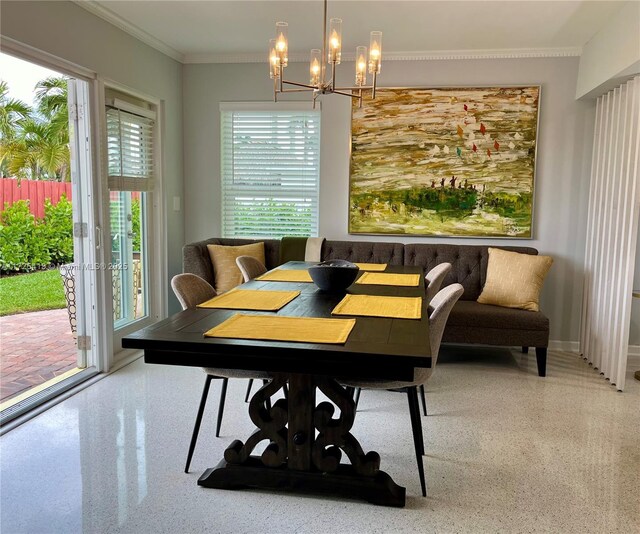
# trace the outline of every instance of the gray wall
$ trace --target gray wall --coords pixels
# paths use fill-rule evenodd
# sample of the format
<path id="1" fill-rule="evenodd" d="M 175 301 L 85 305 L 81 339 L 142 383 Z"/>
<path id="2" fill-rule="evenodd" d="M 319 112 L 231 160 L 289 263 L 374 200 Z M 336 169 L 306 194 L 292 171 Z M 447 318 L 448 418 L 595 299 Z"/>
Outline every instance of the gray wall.
<path id="1" fill-rule="evenodd" d="M 513 84 L 542 84 L 537 170 L 535 187 L 534 240 L 508 240 L 512 245 L 531 245 L 556 259 L 543 290 L 542 307 L 551 319 L 551 340 L 578 341 L 579 333 L 587 203 L 595 101 L 579 102 L 575 100 L 578 58 L 551 58 L 547 59 L 413 61 L 405 62 L 390 61 L 384 64 L 380 82 L 384 86 L 431 86 Z M 220 234 L 220 145 L 218 104 L 222 101 L 269 101 L 273 97 L 267 64 L 207 64 L 184 66 L 185 174 L 185 235 L 187 242 Z M 350 117 L 349 99 L 329 95 L 323 100 L 320 208 L 320 234 L 332 239 L 359 240 L 374 239 L 406 242 L 507 243 L 503 240 L 488 240 L 349 236 L 347 228 Z M 307 65 L 295 64 L 287 69 L 287 77 L 303 81 L 307 75 Z M 350 84 L 353 64 L 344 64 L 339 71 Z"/>
<path id="2" fill-rule="evenodd" d="M 183 196 L 183 182 L 182 65 L 71 2 L 16 2 L 3 0 L 0 31 L 3 35 L 96 72 L 100 76 L 161 99 L 164 107 L 164 127 L 163 131 L 164 153 L 163 167 L 168 235 L 168 269 L 169 275 L 181 272 L 181 248 L 184 242 L 184 221 L 183 212 L 173 212 L 173 196 Z M 178 311 L 179 305 L 169 289 L 170 311 Z"/>

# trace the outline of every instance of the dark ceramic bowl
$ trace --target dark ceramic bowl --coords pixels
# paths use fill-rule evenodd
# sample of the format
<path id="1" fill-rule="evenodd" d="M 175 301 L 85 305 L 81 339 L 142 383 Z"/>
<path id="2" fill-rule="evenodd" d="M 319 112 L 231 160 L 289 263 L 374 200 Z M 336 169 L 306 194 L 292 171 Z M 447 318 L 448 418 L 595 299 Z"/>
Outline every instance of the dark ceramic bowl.
<path id="1" fill-rule="evenodd" d="M 357 265 L 345 260 L 328 260 L 313 266 L 308 269 L 310 276 L 317 287 L 324 291 L 333 292 L 343 291 L 353 283 L 357 276 L 359 269 Z"/>

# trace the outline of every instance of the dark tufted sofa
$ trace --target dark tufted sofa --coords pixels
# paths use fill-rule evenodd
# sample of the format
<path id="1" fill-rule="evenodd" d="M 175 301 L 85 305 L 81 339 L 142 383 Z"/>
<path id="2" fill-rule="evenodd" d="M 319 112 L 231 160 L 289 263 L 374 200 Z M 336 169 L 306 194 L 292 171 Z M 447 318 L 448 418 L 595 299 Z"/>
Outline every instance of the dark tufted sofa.
<path id="1" fill-rule="evenodd" d="M 439 263 L 447 262 L 452 264 L 452 268 L 443 284 L 461 283 L 464 288 L 464 293 L 451 312 L 443 338 L 443 342 L 503 346 L 520 346 L 526 353 L 529 347 L 535 347 L 539 376 L 545 376 L 547 351 L 549 336 L 549 319 L 542 313 L 482 304 L 476 301 L 485 283 L 488 260 L 488 246 L 441 244 L 408 244 L 366 241 L 336 241 L 326 240 L 323 245 L 321 256 L 323 260 L 334 259 L 344 259 L 355 262 L 387 263 L 393 265 L 420 266 L 426 273 Z M 197 275 L 214 285 L 214 272 L 207 248 L 207 244 L 236 245 L 254 243 L 260 240 L 214 238 L 189 244 L 183 248 L 183 270 Z M 265 244 L 265 261 L 269 270 L 279 264 L 279 240 L 263 240 Z M 535 248 L 505 246 L 501 249 L 530 254 L 538 254 Z"/>

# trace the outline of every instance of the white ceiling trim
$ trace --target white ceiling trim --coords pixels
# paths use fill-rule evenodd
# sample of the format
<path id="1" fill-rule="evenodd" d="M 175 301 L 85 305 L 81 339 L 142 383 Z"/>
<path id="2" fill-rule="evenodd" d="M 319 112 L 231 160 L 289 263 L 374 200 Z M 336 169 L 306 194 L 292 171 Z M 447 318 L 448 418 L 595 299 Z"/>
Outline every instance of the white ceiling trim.
<path id="1" fill-rule="evenodd" d="M 184 54 L 175 49 L 101 5 L 94 0 L 71 0 L 76 4 L 93 14 L 112 24 L 137 39 L 179 62 L 189 64 L 216 63 L 262 63 L 267 61 L 267 53 L 222 54 L 216 53 L 190 53 Z M 412 61 L 445 60 L 496 59 L 544 58 L 563 57 L 579 57 L 582 53 L 582 47 L 558 47 L 554 48 L 496 49 L 415 51 L 399 52 L 384 52 L 383 61 Z M 309 59 L 308 53 L 294 53 L 289 56 L 290 62 L 299 62 L 306 63 Z M 356 55 L 352 53 L 342 53 L 343 61 L 354 61 Z"/>
<path id="2" fill-rule="evenodd" d="M 111 11 L 105 8 L 93 0 L 71 0 L 84 9 L 108 22 L 146 44 L 177 61 L 184 63 L 184 54 L 176 50 L 130 22 Z"/>
<path id="3" fill-rule="evenodd" d="M 410 61 L 445 60 L 492 59 L 543 58 L 564 57 L 579 57 L 582 53 L 582 47 L 560 47 L 556 48 L 499 49 L 424 51 L 400 52 L 384 52 L 382 61 Z M 267 53 L 227 54 L 203 53 L 201 54 L 185 54 L 183 62 L 187 64 L 210 63 L 262 63 L 267 62 Z M 289 56 L 289 62 L 309 62 L 309 53 L 294 53 Z M 354 61 L 356 55 L 352 53 L 342 53 L 342 61 Z"/>

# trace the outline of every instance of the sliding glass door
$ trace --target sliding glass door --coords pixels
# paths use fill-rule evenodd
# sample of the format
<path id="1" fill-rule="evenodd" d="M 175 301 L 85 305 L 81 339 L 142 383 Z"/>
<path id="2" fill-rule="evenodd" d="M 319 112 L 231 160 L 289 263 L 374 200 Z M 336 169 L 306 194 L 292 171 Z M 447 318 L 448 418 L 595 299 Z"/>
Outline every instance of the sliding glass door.
<path id="1" fill-rule="evenodd" d="M 3 337 L 0 350 L 2 396 L 0 400 L 0 424 L 4 424 L 58 395 L 101 370 L 98 354 L 101 338 L 97 329 L 99 308 L 95 306 L 101 267 L 101 254 L 96 226 L 96 192 L 93 160 L 91 102 L 92 82 L 2 53 L 0 58 L 4 78 L 1 107 L 11 114 L 12 128 L 4 130 L 0 138 L 2 184 L 0 258 L 3 311 L 0 318 L 0 329 Z M 34 91 L 20 93 L 20 81 L 31 76 L 35 81 Z M 17 232 L 20 220 L 22 230 Z"/>
<path id="2" fill-rule="evenodd" d="M 112 270 L 114 353 L 118 353 L 122 336 L 155 320 L 159 315 L 161 291 L 149 291 L 158 287 L 158 270 L 152 268 L 148 259 L 157 255 L 157 233 L 152 230 L 158 226 L 157 210 L 159 195 L 157 175 L 158 134 L 157 105 L 144 99 L 107 87 L 106 94 L 106 111 L 108 198 L 108 210 L 110 218 L 110 247 Z"/>

